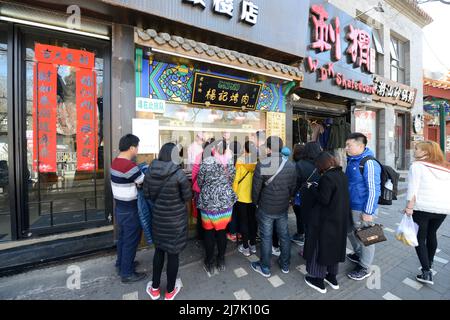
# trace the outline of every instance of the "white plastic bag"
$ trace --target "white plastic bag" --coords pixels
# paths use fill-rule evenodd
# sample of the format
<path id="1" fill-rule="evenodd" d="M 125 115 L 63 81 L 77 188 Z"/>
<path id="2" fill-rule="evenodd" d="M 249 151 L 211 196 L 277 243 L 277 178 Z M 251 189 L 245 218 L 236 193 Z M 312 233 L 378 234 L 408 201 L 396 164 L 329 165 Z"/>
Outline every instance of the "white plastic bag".
<path id="1" fill-rule="evenodd" d="M 412 216 L 407 216 L 409 215 L 404 214 L 400 224 L 397 229 L 396 234 L 396 239 L 400 241 L 406 245 L 416 247 L 418 246 L 417 234 L 418 232 L 418 226 L 413 220 Z"/>

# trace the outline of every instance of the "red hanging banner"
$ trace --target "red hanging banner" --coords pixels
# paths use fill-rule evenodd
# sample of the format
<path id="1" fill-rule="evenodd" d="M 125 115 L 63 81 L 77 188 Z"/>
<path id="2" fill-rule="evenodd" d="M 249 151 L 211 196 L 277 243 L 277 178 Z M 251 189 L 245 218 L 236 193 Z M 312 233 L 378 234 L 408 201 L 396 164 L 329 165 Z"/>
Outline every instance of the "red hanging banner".
<path id="1" fill-rule="evenodd" d="M 77 115 L 77 170 L 82 171 L 94 170 L 98 167 L 97 160 L 97 114 L 96 91 L 96 75 L 95 71 L 81 68 L 76 73 L 76 93 Z"/>
<path id="2" fill-rule="evenodd" d="M 56 164 L 56 123 L 57 101 L 57 71 L 55 65 L 46 63 L 36 63 L 34 70 L 34 83 L 33 132 L 33 170 L 41 172 L 56 172 L 57 167 Z"/>
<path id="3" fill-rule="evenodd" d="M 95 54 L 87 51 L 71 49 L 60 47 L 42 44 L 35 44 L 35 58 L 38 62 L 42 62 L 69 66 L 73 67 L 93 69 L 95 61 Z"/>

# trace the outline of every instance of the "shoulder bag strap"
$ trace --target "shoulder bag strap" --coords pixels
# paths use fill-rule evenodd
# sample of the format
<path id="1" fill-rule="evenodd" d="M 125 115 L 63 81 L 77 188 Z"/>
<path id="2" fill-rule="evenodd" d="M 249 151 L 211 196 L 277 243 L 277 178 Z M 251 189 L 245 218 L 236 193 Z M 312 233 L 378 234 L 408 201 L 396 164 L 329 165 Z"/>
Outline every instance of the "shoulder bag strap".
<path id="1" fill-rule="evenodd" d="M 281 172 L 288 160 L 287 159 L 283 159 L 282 162 L 279 167 L 275 174 L 269 179 L 265 182 L 265 186 L 268 186 L 280 172 Z"/>

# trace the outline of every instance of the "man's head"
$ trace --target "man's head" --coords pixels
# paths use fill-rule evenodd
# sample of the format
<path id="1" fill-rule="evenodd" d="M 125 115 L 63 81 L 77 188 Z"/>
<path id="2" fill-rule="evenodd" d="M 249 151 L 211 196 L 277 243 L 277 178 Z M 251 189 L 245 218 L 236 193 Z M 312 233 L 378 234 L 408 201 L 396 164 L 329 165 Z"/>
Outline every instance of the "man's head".
<path id="1" fill-rule="evenodd" d="M 119 151 L 124 155 L 130 160 L 136 157 L 138 153 L 138 148 L 140 139 L 136 136 L 132 134 L 127 134 L 120 139 L 119 146 Z"/>
<path id="2" fill-rule="evenodd" d="M 356 132 L 352 133 L 348 138 L 347 137 L 345 150 L 349 156 L 357 156 L 363 153 L 366 147 L 367 143 L 367 138 L 364 134 Z"/>
<path id="3" fill-rule="evenodd" d="M 276 136 L 270 136 L 269 138 L 268 136 L 266 143 L 267 153 L 277 152 L 279 153 L 283 147 L 283 141 L 280 137 Z"/>

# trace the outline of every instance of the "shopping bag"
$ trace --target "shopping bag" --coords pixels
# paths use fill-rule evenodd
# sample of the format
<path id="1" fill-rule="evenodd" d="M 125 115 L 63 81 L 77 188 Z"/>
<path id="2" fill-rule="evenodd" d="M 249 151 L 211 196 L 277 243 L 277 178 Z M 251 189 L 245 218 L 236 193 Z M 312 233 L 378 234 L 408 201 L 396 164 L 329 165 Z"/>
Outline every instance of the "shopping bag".
<path id="1" fill-rule="evenodd" d="M 418 246 L 417 234 L 418 230 L 418 226 L 413 220 L 412 216 L 407 216 L 409 215 L 404 214 L 400 224 L 397 229 L 396 234 L 396 239 L 400 241 L 406 245 L 416 247 Z"/>

